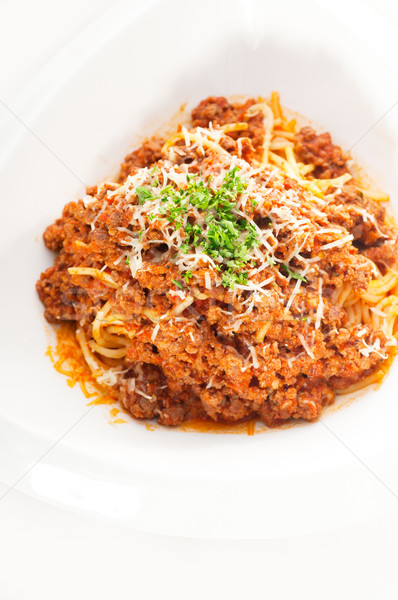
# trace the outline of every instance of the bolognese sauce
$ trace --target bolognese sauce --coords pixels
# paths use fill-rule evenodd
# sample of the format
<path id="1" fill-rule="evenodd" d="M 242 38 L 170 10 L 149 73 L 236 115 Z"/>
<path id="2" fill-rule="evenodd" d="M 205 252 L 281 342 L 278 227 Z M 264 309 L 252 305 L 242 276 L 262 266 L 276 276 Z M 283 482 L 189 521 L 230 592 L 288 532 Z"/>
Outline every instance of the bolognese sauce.
<path id="1" fill-rule="evenodd" d="M 158 419 L 159 423 L 171 427 L 193 418 L 228 423 L 257 418 L 272 427 L 293 419 L 315 420 L 338 393 L 373 383 L 395 352 L 398 308 L 397 229 L 383 204 L 389 197 L 365 187 L 351 171 L 349 157 L 332 141 L 329 133 L 318 133 L 309 127 L 298 128 L 295 120 L 286 117 L 275 92 L 270 99 L 254 98 L 237 104 L 223 97 L 209 97 L 194 108 L 190 127 L 181 126 L 169 139 L 151 138 L 125 158 L 116 181 L 89 188 L 82 199 L 65 206 L 62 216 L 44 231 L 45 246 L 57 253 L 53 266 L 43 272 L 36 286 L 49 323 L 71 322 L 84 359 L 98 384 L 111 390 L 124 409 L 137 419 Z"/>

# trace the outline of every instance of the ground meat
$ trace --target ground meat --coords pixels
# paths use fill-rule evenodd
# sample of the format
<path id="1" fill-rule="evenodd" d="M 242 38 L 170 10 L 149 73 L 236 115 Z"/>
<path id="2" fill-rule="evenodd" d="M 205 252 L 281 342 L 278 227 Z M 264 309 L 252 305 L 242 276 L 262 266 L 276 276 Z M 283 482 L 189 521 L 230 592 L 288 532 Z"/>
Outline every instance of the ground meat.
<path id="1" fill-rule="evenodd" d="M 89 211 L 85 211 L 83 203 L 81 201 L 77 202 L 72 202 L 66 205 L 63 210 L 62 218 L 55 221 L 55 223 L 47 227 L 43 235 L 44 242 L 47 248 L 53 251 L 58 251 L 62 248 L 65 241 L 72 240 L 73 245 L 76 239 L 85 242 L 87 238 L 90 229 L 89 225 L 90 221 L 93 217 Z"/>
<path id="2" fill-rule="evenodd" d="M 235 139 L 244 138 L 250 139 L 253 148 L 257 149 L 262 146 L 264 138 L 263 115 L 260 110 L 250 118 L 246 114 L 249 108 L 255 104 L 255 100 L 251 99 L 242 104 L 233 105 L 224 97 L 216 97 L 212 96 L 200 102 L 198 106 L 193 109 L 192 114 L 193 127 L 208 127 L 210 122 L 216 125 L 225 125 L 229 123 L 240 122 L 247 122 L 248 129 L 238 132 L 230 133 L 228 137 Z M 246 159 L 250 153 L 249 147 L 246 146 L 244 151 L 242 147 L 242 156 Z"/>
<path id="3" fill-rule="evenodd" d="M 43 239 L 46 246 L 49 250 L 55 251 L 59 251 L 62 247 L 63 242 L 65 238 L 65 234 L 63 225 L 64 223 L 62 219 L 57 219 L 54 224 L 47 227 L 43 235 Z"/>
<path id="4" fill-rule="evenodd" d="M 370 248 L 364 250 L 363 253 L 366 256 L 376 264 L 384 274 L 387 269 L 392 267 L 396 262 L 398 254 L 398 244 L 396 240 L 388 240 L 380 245 Z"/>
<path id="5" fill-rule="evenodd" d="M 81 285 L 77 285 L 64 267 L 57 262 L 55 266 L 51 267 L 44 272 L 37 283 L 36 288 L 39 296 L 45 307 L 45 317 L 51 323 L 58 323 L 63 320 L 84 321 L 91 318 L 102 305 L 104 300 L 108 295 L 108 288 L 99 282 L 93 281 L 88 281 L 86 277 Z"/>
<path id="6" fill-rule="evenodd" d="M 387 226 L 385 222 L 386 211 L 382 204 L 365 198 L 362 193 L 357 191 L 354 186 L 347 184 L 344 188 L 342 192 L 334 196 L 328 203 L 326 208 L 330 221 L 346 228 L 354 236 L 354 240 L 362 247 L 367 247 L 378 245 L 392 235 L 394 235 L 390 227 Z"/>
<path id="7" fill-rule="evenodd" d="M 146 300 L 144 290 L 137 284 L 133 284 L 127 289 L 121 288 L 117 289 L 112 299 L 112 302 L 115 308 L 116 312 L 130 319 L 135 319 L 141 312 Z"/>
<path id="8" fill-rule="evenodd" d="M 268 426 L 273 427 L 277 426 L 281 424 L 291 417 L 300 418 L 311 421 L 317 419 L 325 406 L 332 403 L 334 399 L 334 392 L 321 380 L 314 380 L 309 383 L 303 379 L 297 386 L 279 390 L 272 395 L 269 401 L 263 405 L 259 411 L 262 419 Z"/>
<path id="9" fill-rule="evenodd" d="M 263 246 L 265 261 L 250 273 L 252 288 L 240 283 L 231 288 L 221 279 L 225 265 L 229 265 L 233 252 L 232 244 L 213 271 L 208 265 L 218 258 L 214 248 L 204 261 L 200 244 L 179 255 L 179 247 L 199 211 L 192 212 L 183 225 L 178 221 L 187 215 L 180 196 L 174 208 L 177 216 L 159 221 L 154 213 L 147 214 L 137 193 L 127 196 L 126 187 L 107 184 L 87 189 L 88 200 L 67 204 L 60 219 L 44 231 L 44 242 L 49 249 L 58 252 L 54 265 L 44 272 L 37 283 L 38 294 L 45 307 L 45 317 L 53 324 L 64 320 L 78 322 L 97 360 L 104 360 L 104 365 L 120 369 L 115 386 L 121 405 L 137 419 L 156 419 L 164 425 L 173 426 L 193 417 L 228 423 L 259 417 L 271 427 L 292 419 L 315 420 L 336 393 L 375 371 L 384 360 L 387 341 L 382 331 L 351 323 L 347 310 L 334 300 L 345 286 L 360 296 L 368 287 L 375 271 L 369 257 L 383 272 L 395 263 L 397 252 L 396 232 L 389 223 L 382 205 L 365 198 L 354 186 L 345 185 L 340 192 L 331 193 L 318 205 L 294 178 L 272 176 L 272 169 L 257 170 L 264 136 L 263 115 L 253 99 L 241 104 L 232 104 L 224 97 L 209 97 L 192 111 L 193 126 L 223 125 L 233 122 L 245 122 L 248 128 L 220 137 L 220 145 L 232 155 L 238 154 L 256 165 L 256 174 L 249 184 L 262 190 L 261 203 L 248 203 L 236 224 L 243 232 L 247 216 L 256 236 L 266 232 L 268 246 Z M 203 177 L 201 184 L 223 178 L 232 160 L 225 152 L 221 156 L 193 147 L 185 148 L 181 139 L 174 165 L 161 156 L 162 139 L 153 137 L 125 158 L 118 181 L 159 160 L 156 181 L 151 181 L 151 204 L 165 180 L 164 170 L 169 169 L 169 182 L 186 174 Z M 299 160 L 315 164 L 314 177 L 337 177 L 348 170 L 341 148 L 332 144 L 329 134 L 317 134 L 308 126 L 297 133 L 295 149 Z M 110 319 L 105 341 L 96 343 L 94 317 L 106 306 Z M 111 350 L 122 351 L 122 359 L 101 355 L 100 343 L 110 344 Z M 194 262 L 193 273 L 180 268 L 189 255 Z M 200 220 L 199 231 L 214 219 L 213 213 Z M 200 201 L 208 200 L 204 186 L 195 190 Z M 91 272 L 70 274 L 69 267 L 90 268 Z M 218 234 L 213 236 L 220 248 L 227 236 Z M 170 198 L 157 199 L 162 212 Z M 223 223 L 229 233 L 232 229 L 226 213 Z M 118 334 L 123 336 L 122 349 L 114 338 Z M 233 208 L 234 196 L 230 187 L 227 193 Z M 174 231 L 164 235 L 171 222 Z M 267 256 L 272 245 L 274 260 Z M 377 342 L 376 352 L 367 352 Z M 243 255 L 241 270 L 246 268 Z M 240 248 L 242 236 L 235 243 Z"/>
<path id="10" fill-rule="evenodd" d="M 192 123 L 194 127 L 208 127 L 210 122 L 222 125 L 236 121 L 236 110 L 228 101 L 225 97 L 217 97 L 213 96 L 205 99 L 200 102 L 199 105 L 192 110 Z"/>
<path id="11" fill-rule="evenodd" d="M 127 155 L 122 163 L 118 179 L 121 182 L 137 168 L 148 167 L 157 161 L 161 158 L 161 149 L 164 143 L 164 139 L 156 136 L 146 141 L 136 150 Z"/>
<path id="12" fill-rule="evenodd" d="M 159 413 L 161 405 L 157 397 L 158 390 L 165 384 L 165 379 L 160 370 L 153 366 L 138 361 L 129 374 L 128 378 L 122 381 L 119 386 L 119 394 L 121 405 L 138 419 L 150 419 L 154 417 L 156 413 Z"/>
<path id="13" fill-rule="evenodd" d="M 206 414 L 216 421 L 226 421 L 228 422 L 241 420 L 250 416 L 254 413 L 249 406 L 245 406 L 244 401 L 236 394 L 228 394 L 229 391 L 226 387 L 219 390 L 204 390 L 201 396 L 202 404 Z"/>
<path id="14" fill-rule="evenodd" d="M 153 365 L 137 361 L 125 380 L 118 386 L 120 404 L 137 419 L 150 419 L 157 417 L 160 424 L 168 426 L 176 426 L 189 418 L 205 417 L 200 401 L 193 392 L 189 393 L 175 394 L 171 398 L 167 391 L 167 381 L 161 369 Z"/>
<path id="15" fill-rule="evenodd" d="M 328 256 L 328 263 L 325 270 L 329 272 L 331 280 L 334 286 L 342 285 L 346 282 L 350 282 L 354 291 L 359 294 L 363 293 L 367 288 L 372 278 L 373 271 L 372 266 L 366 258 L 360 253 L 355 254 L 347 249 L 331 250 Z"/>
<path id="16" fill-rule="evenodd" d="M 315 168 L 313 172 L 314 177 L 327 179 L 337 177 L 347 172 L 348 170 L 345 157 L 340 147 L 332 143 L 330 134 L 327 132 L 318 134 L 310 127 L 304 127 L 295 135 L 295 151 L 300 160 L 305 163 L 315 164 Z"/>

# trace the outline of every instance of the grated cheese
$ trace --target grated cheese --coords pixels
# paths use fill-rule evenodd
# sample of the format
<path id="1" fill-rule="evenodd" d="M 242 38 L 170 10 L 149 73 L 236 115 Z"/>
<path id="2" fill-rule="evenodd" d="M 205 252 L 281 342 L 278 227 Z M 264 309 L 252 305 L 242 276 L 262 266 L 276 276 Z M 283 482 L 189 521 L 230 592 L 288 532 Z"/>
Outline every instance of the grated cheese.
<path id="1" fill-rule="evenodd" d="M 322 293 L 322 291 L 323 281 L 321 277 L 319 280 L 319 287 L 318 291 L 319 299 L 316 315 L 315 325 L 315 329 L 319 329 L 321 325 L 321 323 L 324 313 L 324 303 Z"/>
<path id="2" fill-rule="evenodd" d="M 141 390 L 136 387 L 136 378 L 132 378 L 128 380 L 129 391 L 132 393 L 136 393 L 142 396 L 147 399 L 152 400 L 152 396 L 146 394 Z M 136 367 L 137 369 L 137 364 Z"/>
<path id="3" fill-rule="evenodd" d="M 324 250 L 342 246 L 347 243 L 353 240 L 354 236 L 350 234 L 339 239 L 325 245 L 321 246 L 321 249 Z"/>
<path id="4" fill-rule="evenodd" d="M 145 252 L 154 244 L 166 244 L 173 262 L 181 274 L 192 273 L 190 296 L 181 290 L 169 290 L 170 297 L 178 297 L 183 301 L 159 318 L 147 311 L 155 325 L 150 339 L 155 340 L 160 328 L 160 320 L 170 319 L 183 312 L 196 298 L 213 296 L 202 292 L 221 285 L 220 266 L 227 265 L 227 259 L 211 257 L 197 246 L 185 254 L 180 248 L 186 240 L 185 226 L 193 221 L 206 233 L 207 223 L 202 212 L 195 207 L 191 207 L 180 215 L 181 227 L 176 228 L 167 220 L 162 212 L 164 205 L 159 192 L 170 185 L 175 189 L 185 189 L 189 180 L 188 175 L 199 172 L 204 182 L 211 176 L 209 187 L 216 193 L 229 170 L 236 166 L 240 169 L 239 175 L 247 184 L 243 192 L 239 194 L 232 211 L 252 225 L 258 240 L 248 253 L 247 281 L 235 284 L 233 289 L 224 291 L 233 298 L 239 297 L 244 307 L 241 312 L 220 311 L 232 316 L 232 322 L 222 328 L 226 331 L 238 332 L 247 319 L 253 318 L 254 307 L 262 317 L 261 309 L 255 305 L 267 302 L 266 296 L 273 296 L 288 313 L 304 282 L 298 278 L 293 287 L 292 276 L 279 272 L 281 265 L 293 265 L 292 269 L 303 277 L 310 272 L 320 273 L 317 263 L 321 256 L 311 256 L 315 236 L 328 234 L 341 237 L 320 246 L 323 251 L 343 246 L 354 239 L 344 228 L 321 226 L 317 220 L 327 218 L 327 214 L 322 211 L 326 202 L 322 196 L 325 186 L 337 188 L 348 180 L 346 176 L 332 180 L 311 181 L 303 179 L 302 164 L 297 162 L 291 146 L 285 142 L 286 160 L 271 150 L 267 134 L 264 139 L 264 157 L 269 154 L 271 164 L 252 166 L 240 157 L 231 155 L 219 145 L 229 129 L 210 124 L 208 128 L 197 127 L 191 130 L 184 127 L 164 145 L 167 158 L 158 163 L 157 177 L 146 167 L 128 176 L 124 183 L 116 189 L 108 192 L 108 197 L 123 198 L 134 205 L 133 217 L 127 227 L 117 229 L 125 235 L 119 243 L 127 248 L 114 262 L 115 266 L 127 257 L 132 277 L 149 266 L 144 263 Z M 324 316 L 323 281 L 320 277 L 318 291 L 318 304 L 314 321 L 315 330 L 320 330 Z M 267 128 L 271 121 L 270 110 L 266 104 L 260 103 L 247 112 L 260 111 L 264 116 L 264 123 Z M 241 368 L 259 367 L 255 346 L 249 346 L 250 361 Z M 145 185 L 152 194 L 143 204 L 138 203 L 137 188 Z M 290 174 L 303 189 L 285 189 L 286 178 Z M 305 351 L 314 360 L 314 353 L 302 334 L 298 334 Z M 286 290 L 281 286 L 270 288 L 277 275 L 289 283 Z M 258 227 L 258 215 L 270 219 L 266 227 Z M 195 157 L 188 163 L 181 162 L 188 152 Z M 373 221 L 374 217 L 363 209 L 363 219 Z M 91 228 L 107 205 L 106 200 L 92 223 Z M 216 152 L 217 160 L 201 160 L 201 156 L 211 157 Z M 152 226 L 152 216 L 156 216 L 156 226 Z M 206 266 L 204 275 L 196 272 Z M 236 243 L 245 241 L 243 233 Z M 367 345 L 361 353 L 371 351 Z M 378 351 L 376 341 L 372 350 Z M 137 229 L 144 233 L 137 237 Z M 242 131 L 245 124 L 238 124 Z"/>
<path id="5" fill-rule="evenodd" d="M 362 341 L 364 345 L 365 346 L 358 351 L 364 356 L 369 357 L 371 353 L 375 353 L 383 359 L 385 359 L 388 357 L 386 353 L 381 352 L 381 346 L 380 339 L 376 338 L 375 342 L 372 344 L 368 344 L 363 338 Z"/>
<path id="6" fill-rule="evenodd" d="M 173 290 L 169 290 L 169 294 L 172 296 L 177 296 L 181 298 L 181 299 L 185 299 L 186 297 L 186 295 L 184 291 L 180 290 L 175 290 L 171 289 Z"/>
<path id="7" fill-rule="evenodd" d="M 298 333 L 298 336 L 301 342 L 304 349 L 310 358 L 315 359 L 315 356 L 311 349 L 307 343 L 303 335 L 304 334 Z"/>
<path id="8" fill-rule="evenodd" d="M 105 200 L 100 210 L 96 215 L 90 225 L 92 232 L 95 228 L 95 224 L 100 215 L 102 215 L 104 212 L 108 204 Z"/>
<path id="9" fill-rule="evenodd" d="M 160 323 L 157 323 L 156 326 L 155 326 L 151 336 L 151 341 L 154 342 L 159 331 L 160 327 Z"/>

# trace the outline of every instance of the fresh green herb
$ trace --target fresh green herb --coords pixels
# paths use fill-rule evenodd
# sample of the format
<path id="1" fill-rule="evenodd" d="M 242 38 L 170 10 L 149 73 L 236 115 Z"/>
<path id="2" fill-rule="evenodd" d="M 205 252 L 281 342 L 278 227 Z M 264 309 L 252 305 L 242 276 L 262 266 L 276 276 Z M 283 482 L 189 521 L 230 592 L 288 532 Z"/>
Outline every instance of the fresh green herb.
<path id="1" fill-rule="evenodd" d="M 291 271 L 291 269 L 284 263 L 281 265 L 287 272 L 290 277 L 294 279 L 300 280 L 306 283 L 307 283 L 307 279 L 300 274 L 296 272 Z"/>
<path id="2" fill-rule="evenodd" d="M 248 272 L 241 272 L 227 271 L 222 278 L 222 285 L 225 287 L 229 287 L 233 289 L 235 284 L 247 285 L 248 279 Z"/>
<path id="3" fill-rule="evenodd" d="M 206 182 L 192 175 L 187 175 L 187 186 L 183 189 L 176 189 L 171 185 L 164 187 L 157 196 L 149 189 L 142 187 L 136 188 L 136 193 L 141 204 L 147 201 L 160 200 L 161 204 L 157 211 L 146 215 L 150 221 L 160 218 L 164 218 L 177 229 L 183 226 L 185 238 L 179 249 L 184 253 L 191 253 L 193 248 L 199 248 L 218 264 L 216 268 L 222 272 L 222 285 L 233 288 L 235 284 L 246 284 L 248 279 L 247 267 L 253 266 L 253 259 L 249 258 L 250 250 L 260 243 L 254 225 L 238 212 L 237 206 L 238 196 L 247 188 L 247 183 L 238 175 L 239 167 L 234 167 L 227 172 L 219 189 L 215 193 L 208 185 L 210 178 Z M 186 214 L 193 208 L 203 216 L 204 224 L 187 222 Z"/>
<path id="4" fill-rule="evenodd" d="M 266 259 L 270 266 L 272 267 L 276 265 L 276 261 L 271 257 L 267 256 Z"/>
<path id="5" fill-rule="evenodd" d="M 135 191 L 137 196 L 138 196 L 139 202 L 140 204 L 144 204 L 147 200 L 153 200 L 154 196 L 152 192 L 147 188 L 140 186 L 138 187 L 137 187 Z"/>
<path id="6" fill-rule="evenodd" d="M 159 181 L 157 177 L 156 176 L 153 182 L 153 187 L 157 187 L 159 185 Z"/>
<path id="7" fill-rule="evenodd" d="M 193 273 L 190 271 L 186 271 L 183 275 L 183 276 L 187 283 L 188 281 L 189 283 L 189 280 L 193 277 Z"/>
<path id="8" fill-rule="evenodd" d="M 236 205 L 237 195 L 243 191 L 247 185 L 237 174 L 238 168 L 234 168 L 227 172 L 218 191 L 214 193 L 203 181 L 191 179 L 189 187 L 190 197 L 190 203 L 199 210 L 205 211 L 206 228 L 202 227 L 197 224 L 192 225 L 188 223 L 185 228 L 186 239 L 179 250 L 187 254 L 192 247 L 200 247 L 204 252 L 215 260 L 222 261 L 224 274 L 222 282 L 224 286 L 233 288 L 235 283 L 242 283 L 247 282 L 247 273 L 240 271 L 248 262 L 247 256 L 249 252 L 259 241 L 253 225 L 236 213 Z"/>
<path id="9" fill-rule="evenodd" d="M 173 279 L 172 281 L 175 285 L 181 289 L 185 288 L 184 287 L 182 283 L 178 281 Z"/>
<path id="10" fill-rule="evenodd" d="M 130 265 L 130 258 L 127 256 L 125 260 L 125 263 L 128 265 Z"/>
<path id="11" fill-rule="evenodd" d="M 158 165 L 155 165 L 151 170 L 150 172 L 152 175 L 158 172 L 159 170 L 159 169 Z"/>
<path id="12" fill-rule="evenodd" d="M 140 242 L 144 233 L 144 230 L 140 230 L 138 234 L 138 238 Z"/>

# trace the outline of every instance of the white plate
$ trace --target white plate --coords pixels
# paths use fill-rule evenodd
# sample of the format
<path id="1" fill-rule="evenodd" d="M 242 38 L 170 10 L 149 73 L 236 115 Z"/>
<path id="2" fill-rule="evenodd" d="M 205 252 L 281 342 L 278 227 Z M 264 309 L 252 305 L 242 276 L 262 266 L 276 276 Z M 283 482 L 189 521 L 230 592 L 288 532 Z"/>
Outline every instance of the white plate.
<path id="1" fill-rule="evenodd" d="M 69 388 L 45 355 L 49 334 L 33 284 L 53 258 L 40 241 L 43 229 L 59 215 L 64 204 L 85 194 L 83 183 L 93 184 L 112 174 L 126 152 L 142 134 L 150 134 L 186 101 L 190 106 L 210 94 L 267 94 L 277 88 L 284 104 L 323 125 L 345 149 L 350 147 L 361 162 L 372 166 L 372 173 L 396 201 L 398 194 L 396 181 L 398 132 L 397 107 L 380 119 L 398 99 L 398 85 L 389 49 L 394 42 L 385 38 L 384 56 L 380 55 L 380 29 L 368 40 L 363 39 L 360 19 L 344 15 L 346 24 L 314 2 L 254 3 L 203 0 L 200 4 L 179 0 L 156 3 L 137 13 L 123 3 L 107 22 L 103 19 L 47 69 L 47 75 L 18 110 L 31 132 L 22 128 L 7 142 L 0 167 L 2 194 L 6 209 L 1 238 L 3 391 L 1 400 L 0 481 L 11 486 L 24 474 L 17 488 L 51 503 L 118 521 L 137 529 L 186 536 L 234 538 L 266 538 L 321 531 L 379 516 L 395 509 L 397 501 L 385 486 L 397 489 L 397 360 L 380 391 L 369 393 L 340 410 L 328 410 L 322 421 L 253 436 L 203 434 L 161 429 L 149 431 L 141 424 L 109 425 L 109 408 L 97 406 L 88 412 L 80 390 Z"/>

